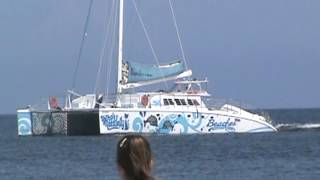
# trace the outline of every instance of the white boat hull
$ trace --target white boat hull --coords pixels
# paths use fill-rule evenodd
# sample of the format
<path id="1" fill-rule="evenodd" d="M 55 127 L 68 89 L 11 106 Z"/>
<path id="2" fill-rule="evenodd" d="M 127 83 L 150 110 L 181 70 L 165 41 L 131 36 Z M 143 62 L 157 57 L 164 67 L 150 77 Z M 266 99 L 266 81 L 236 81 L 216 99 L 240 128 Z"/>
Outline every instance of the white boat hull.
<path id="1" fill-rule="evenodd" d="M 172 134 L 190 134 L 213 133 L 244 133 L 267 132 L 273 132 L 278 131 L 272 125 L 265 121 L 263 117 L 253 114 L 243 113 L 245 114 L 237 114 L 220 110 L 202 112 L 164 111 L 159 111 L 144 109 L 111 109 L 100 109 L 99 114 L 100 133 L 103 134 L 126 133 L 149 133 Z"/>

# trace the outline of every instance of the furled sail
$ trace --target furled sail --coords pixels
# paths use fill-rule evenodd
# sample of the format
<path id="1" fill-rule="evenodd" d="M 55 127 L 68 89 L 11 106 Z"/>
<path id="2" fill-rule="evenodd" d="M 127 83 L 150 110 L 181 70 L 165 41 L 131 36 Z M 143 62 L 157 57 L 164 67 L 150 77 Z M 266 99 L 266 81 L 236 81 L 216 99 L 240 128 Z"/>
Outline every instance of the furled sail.
<path id="1" fill-rule="evenodd" d="M 186 72 L 188 72 L 187 75 L 183 75 L 183 77 L 190 76 L 191 76 L 191 71 L 186 71 L 184 71 L 184 67 L 182 63 L 178 61 L 164 65 L 155 66 L 129 62 L 123 64 L 123 71 L 122 85 L 125 85 L 125 88 L 129 88 L 136 87 L 148 84 L 156 83 L 160 81 L 173 79 L 180 78 L 182 74 L 186 74 Z"/>
<path id="2" fill-rule="evenodd" d="M 133 83 L 138 82 L 147 81 L 164 78 L 166 77 L 178 75 L 184 71 L 183 65 L 182 63 L 178 61 L 167 65 L 155 66 L 151 66 L 135 63 L 128 63 L 128 82 L 126 83 Z"/>

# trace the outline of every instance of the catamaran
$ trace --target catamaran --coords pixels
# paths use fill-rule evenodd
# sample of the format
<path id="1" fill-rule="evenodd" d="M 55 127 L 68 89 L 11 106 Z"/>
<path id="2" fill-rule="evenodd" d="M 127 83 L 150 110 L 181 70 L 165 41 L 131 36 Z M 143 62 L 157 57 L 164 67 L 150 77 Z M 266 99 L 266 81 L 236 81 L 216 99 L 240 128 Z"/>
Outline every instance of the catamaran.
<path id="1" fill-rule="evenodd" d="M 185 67 L 183 61 L 177 61 L 162 65 L 159 64 L 151 66 L 132 62 L 124 62 L 123 57 L 124 0 L 117 0 L 118 16 L 118 47 L 116 95 L 112 97 L 99 94 L 94 94 L 80 95 L 73 91 L 68 91 L 65 104 L 63 108 L 59 108 L 56 98 L 53 97 L 49 98 L 48 109 L 44 111 L 40 111 L 31 106 L 30 107 L 18 110 L 18 131 L 19 135 L 24 135 L 54 133 L 74 134 L 69 132 L 78 132 L 78 134 L 86 134 L 90 128 L 95 128 L 94 133 L 99 134 L 132 133 L 178 134 L 230 133 L 245 133 L 268 132 L 276 132 L 277 130 L 272 124 L 270 118 L 251 112 L 240 107 L 229 104 L 225 104 L 219 107 L 210 107 L 205 100 L 211 97 L 204 86 L 208 83 L 208 79 L 200 80 L 191 78 L 193 72 Z M 169 90 L 143 91 L 139 92 L 133 91 L 137 88 L 158 83 L 162 83 L 167 81 L 175 81 L 173 90 Z M 168 0 L 175 26 L 181 50 L 184 57 L 181 41 L 171 0 Z M 135 0 L 132 0 L 137 11 Z M 143 19 L 138 14 L 140 21 Z M 147 34 L 148 43 L 150 39 Z M 93 5 L 91 0 L 90 8 Z"/>

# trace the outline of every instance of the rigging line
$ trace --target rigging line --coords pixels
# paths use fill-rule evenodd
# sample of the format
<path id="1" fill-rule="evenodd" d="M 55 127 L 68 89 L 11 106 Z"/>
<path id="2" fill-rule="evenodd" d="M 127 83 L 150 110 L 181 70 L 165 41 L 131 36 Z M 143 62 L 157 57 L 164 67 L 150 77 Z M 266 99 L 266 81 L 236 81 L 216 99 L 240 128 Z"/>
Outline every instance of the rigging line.
<path id="1" fill-rule="evenodd" d="M 158 66 L 160 66 L 160 64 L 157 56 L 153 47 L 148 33 L 147 32 L 146 28 L 143 22 L 141 15 L 139 11 L 135 0 L 132 0 L 137 14 L 138 16 L 138 18 L 141 24 L 146 37 L 149 45 L 151 49 L 153 55 L 156 61 Z M 164 82 L 167 89 L 168 89 L 168 85 L 166 81 L 162 80 L 162 82 Z M 160 71 L 163 76 L 163 73 L 161 69 Z"/>
<path id="2" fill-rule="evenodd" d="M 97 93 L 98 87 L 99 82 L 101 73 L 102 65 L 102 61 L 105 54 L 106 47 L 108 43 L 107 42 L 109 36 L 110 30 L 111 29 L 110 26 L 111 22 L 114 9 L 114 0 L 112 2 L 111 10 L 110 13 L 109 18 L 106 24 L 107 26 L 106 25 L 107 30 L 103 43 L 103 47 L 100 53 L 99 62 L 99 66 L 96 78 L 95 88 L 94 89 L 94 93 Z"/>
<path id="3" fill-rule="evenodd" d="M 188 66 L 187 64 L 185 55 L 181 40 L 179 30 L 177 23 L 175 14 L 173 9 L 172 2 L 171 0 L 168 0 L 169 2 L 171 12 L 174 24 L 178 39 L 180 48 L 183 58 L 183 59 L 185 66 L 186 70 L 188 70 Z"/>
<path id="4" fill-rule="evenodd" d="M 134 6 L 138 16 L 140 22 L 142 26 L 143 30 L 145 34 L 149 45 L 152 51 L 154 57 L 158 64 L 159 66 L 159 61 L 157 56 L 153 47 L 149 36 L 147 32 L 146 28 L 144 24 L 140 13 L 137 7 L 136 2 L 137 1 L 133 0 Z"/>
<path id="5" fill-rule="evenodd" d="M 111 75 L 112 62 L 114 61 L 112 61 L 114 50 L 115 44 L 115 40 L 116 24 L 117 21 L 115 20 L 118 18 L 117 14 L 116 9 L 118 9 L 118 4 L 116 4 L 116 8 L 115 6 L 113 13 L 114 17 L 113 22 L 113 29 L 111 41 L 111 47 L 109 59 L 110 61 L 109 67 L 107 71 L 107 79 L 106 94 L 108 98 L 109 94 L 109 88 L 108 83 L 110 83 Z"/>
<path id="6" fill-rule="evenodd" d="M 73 77 L 72 88 L 73 91 L 75 87 L 76 79 L 78 72 L 79 67 L 81 58 L 84 45 L 84 42 L 88 34 L 87 35 L 89 21 L 91 14 L 93 2 L 93 0 L 90 0 L 89 6 L 88 13 L 86 17 L 84 29 L 84 32 L 83 33 L 81 42 L 78 56 L 76 66 Z"/>

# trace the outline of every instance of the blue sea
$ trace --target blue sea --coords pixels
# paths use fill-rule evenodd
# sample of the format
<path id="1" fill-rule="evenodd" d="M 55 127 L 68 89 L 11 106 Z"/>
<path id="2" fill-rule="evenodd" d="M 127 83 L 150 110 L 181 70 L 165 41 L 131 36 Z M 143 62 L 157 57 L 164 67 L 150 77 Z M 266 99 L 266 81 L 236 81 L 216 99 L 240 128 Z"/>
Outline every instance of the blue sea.
<path id="1" fill-rule="evenodd" d="M 151 144 L 154 153 L 155 165 L 153 173 L 156 178 L 162 180 L 178 180 L 235 179 L 287 179 L 291 180 L 298 179 L 320 179 L 320 109 L 277 109 L 268 111 L 280 132 L 274 133 L 244 134 L 221 134 L 173 136 L 165 135 L 151 135 L 147 136 Z M 0 115 L 0 180 L 7 180 L 28 179 L 32 180 L 55 179 L 68 179 L 92 180 L 119 179 L 115 159 L 116 144 L 120 135 L 82 136 L 39 136 L 21 137 L 17 136 L 16 115 Z"/>

